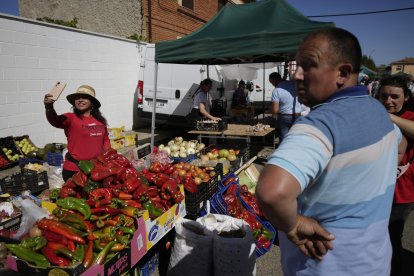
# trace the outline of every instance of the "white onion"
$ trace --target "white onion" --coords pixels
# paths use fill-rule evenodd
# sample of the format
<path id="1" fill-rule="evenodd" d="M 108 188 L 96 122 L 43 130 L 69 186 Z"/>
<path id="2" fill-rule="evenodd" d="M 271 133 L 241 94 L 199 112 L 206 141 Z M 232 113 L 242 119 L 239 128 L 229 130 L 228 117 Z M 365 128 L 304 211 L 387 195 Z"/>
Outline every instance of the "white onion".
<path id="1" fill-rule="evenodd" d="M 188 156 L 190 154 L 195 154 L 195 149 L 193 148 L 188 148 L 187 151 Z"/>
<path id="2" fill-rule="evenodd" d="M 175 141 L 174 140 L 170 140 L 168 143 L 168 146 L 171 146 L 175 144 Z"/>
<path id="3" fill-rule="evenodd" d="M 188 157 L 187 156 L 186 152 L 180 152 L 179 155 L 179 157 L 184 158 Z"/>
<path id="4" fill-rule="evenodd" d="M 159 150 L 163 150 L 165 146 L 162 144 L 161 143 L 158 147 Z"/>

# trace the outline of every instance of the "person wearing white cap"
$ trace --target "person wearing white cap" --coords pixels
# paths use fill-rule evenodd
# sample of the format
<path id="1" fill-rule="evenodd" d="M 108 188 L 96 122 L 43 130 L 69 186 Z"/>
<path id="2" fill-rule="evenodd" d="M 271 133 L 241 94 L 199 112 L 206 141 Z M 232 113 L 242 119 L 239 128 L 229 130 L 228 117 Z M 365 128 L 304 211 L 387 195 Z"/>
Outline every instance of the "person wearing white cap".
<path id="1" fill-rule="evenodd" d="M 66 113 L 58 115 L 54 109 L 53 105 L 55 101 L 50 94 L 46 94 L 44 98 L 44 103 L 46 111 L 46 117 L 50 124 L 55 127 L 64 129 L 68 143 L 67 148 L 68 152 L 65 157 L 62 174 L 65 181 L 74 175 L 79 169 L 77 165 L 80 160 L 89 160 L 94 158 L 104 150 L 111 147 L 107 129 L 107 122 L 101 113 L 99 109 L 101 105 L 99 101 L 95 96 L 95 90 L 91 86 L 85 85 L 81 85 L 75 92 L 67 96 L 67 100 L 72 104 L 73 112 Z"/>

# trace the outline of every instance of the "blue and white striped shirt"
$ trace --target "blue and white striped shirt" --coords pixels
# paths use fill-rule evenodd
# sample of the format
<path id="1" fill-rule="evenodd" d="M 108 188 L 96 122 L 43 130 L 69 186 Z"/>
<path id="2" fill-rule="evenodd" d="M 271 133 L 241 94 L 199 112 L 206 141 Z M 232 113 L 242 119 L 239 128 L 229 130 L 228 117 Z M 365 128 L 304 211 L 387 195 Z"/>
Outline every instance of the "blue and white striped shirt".
<path id="1" fill-rule="evenodd" d="M 335 235 L 334 249 L 327 254 L 322 262 L 307 258 L 281 233 L 282 264 L 285 275 L 389 275 L 390 267 L 391 249 L 388 232 L 388 224 L 397 172 L 398 144 L 401 139 L 401 133 L 393 124 L 383 106 L 376 100 L 368 95 L 366 87 L 359 86 L 340 90 L 325 102 L 315 107 L 309 115 L 298 119 L 279 147 L 270 157 L 268 163 L 279 166 L 290 172 L 299 182 L 302 192 L 298 199 L 299 213 L 316 219 L 329 231 Z"/>

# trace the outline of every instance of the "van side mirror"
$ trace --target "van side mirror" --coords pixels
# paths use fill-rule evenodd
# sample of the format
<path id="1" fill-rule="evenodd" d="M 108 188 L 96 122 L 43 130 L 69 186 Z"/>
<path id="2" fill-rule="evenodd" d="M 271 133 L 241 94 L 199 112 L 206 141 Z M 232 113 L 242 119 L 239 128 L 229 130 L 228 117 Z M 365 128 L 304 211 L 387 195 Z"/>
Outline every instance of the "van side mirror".
<path id="1" fill-rule="evenodd" d="M 180 98 L 180 90 L 178 89 L 176 90 L 175 91 L 175 98 L 178 99 Z"/>

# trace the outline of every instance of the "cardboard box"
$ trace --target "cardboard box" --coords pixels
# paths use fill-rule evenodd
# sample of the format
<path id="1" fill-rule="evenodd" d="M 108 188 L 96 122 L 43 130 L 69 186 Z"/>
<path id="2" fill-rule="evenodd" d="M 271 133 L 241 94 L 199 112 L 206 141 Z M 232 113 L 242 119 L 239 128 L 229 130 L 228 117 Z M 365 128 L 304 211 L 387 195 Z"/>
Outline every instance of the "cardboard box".
<path id="1" fill-rule="evenodd" d="M 138 138 L 138 133 L 134 131 L 130 130 L 131 131 L 125 131 L 124 140 L 124 145 L 125 147 L 134 146 L 137 144 Z"/>
<path id="2" fill-rule="evenodd" d="M 118 128 L 108 128 L 108 133 L 109 139 L 114 140 L 118 139 L 122 139 L 125 135 L 125 128 L 126 127 L 122 126 Z"/>
<path id="3" fill-rule="evenodd" d="M 121 251 L 103 265 L 95 265 L 88 269 L 88 270 L 81 274 L 83 276 L 94 276 L 99 275 L 103 276 L 116 275 L 121 275 L 129 271 L 147 252 L 146 239 L 145 222 L 142 217 L 138 219 L 138 226 L 130 243 L 130 246 Z"/>
<path id="4" fill-rule="evenodd" d="M 111 147 L 116 150 L 118 150 L 124 147 L 124 140 L 123 138 L 119 138 L 121 139 L 110 140 Z"/>
<path id="5" fill-rule="evenodd" d="M 185 200 L 180 203 L 174 205 L 161 216 L 154 220 L 150 220 L 148 211 L 144 212 L 143 219 L 144 217 L 145 223 L 146 232 L 147 250 L 151 248 L 164 236 L 174 227 L 176 221 L 181 217 L 185 217 L 186 213 Z M 180 190 L 184 195 L 184 187 L 180 185 Z"/>

